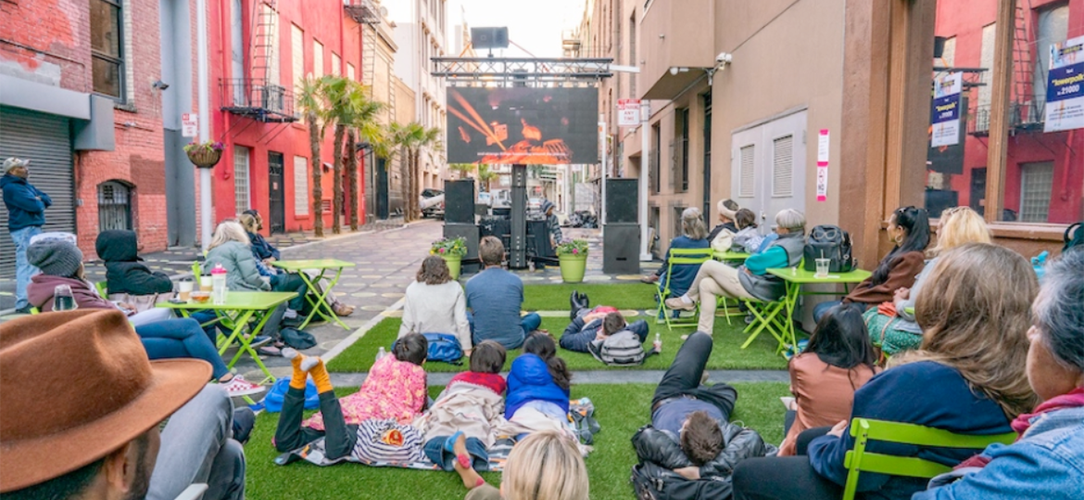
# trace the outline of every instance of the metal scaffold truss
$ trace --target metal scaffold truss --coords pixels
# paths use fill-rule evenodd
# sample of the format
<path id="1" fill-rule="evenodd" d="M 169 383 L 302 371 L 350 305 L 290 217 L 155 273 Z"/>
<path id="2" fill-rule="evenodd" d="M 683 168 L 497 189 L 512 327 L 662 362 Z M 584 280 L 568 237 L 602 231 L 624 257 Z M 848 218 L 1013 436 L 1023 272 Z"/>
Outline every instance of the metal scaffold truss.
<path id="1" fill-rule="evenodd" d="M 479 83 L 504 83 L 534 86 L 575 83 L 586 84 L 614 76 L 610 66 L 613 60 L 608 58 L 506 58 L 484 57 L 437 57 L 431 59 L 433 67 L 432 76 L 446 78 L 450 84 Z"/>

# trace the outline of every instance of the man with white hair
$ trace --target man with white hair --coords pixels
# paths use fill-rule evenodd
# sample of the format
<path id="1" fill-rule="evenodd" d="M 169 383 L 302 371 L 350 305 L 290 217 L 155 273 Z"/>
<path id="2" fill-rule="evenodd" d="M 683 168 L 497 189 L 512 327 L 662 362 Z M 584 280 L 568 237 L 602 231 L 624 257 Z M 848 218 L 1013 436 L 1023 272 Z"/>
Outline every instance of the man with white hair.
<path id="1" fill-rule="evenodd" d="M 38 270 L 28 262 L 26 254 L 31 238 L 40 233 L 45 221 L 45 210 L 52 205 L 52 200 L 47 194 L 27 182 L 29 161 L 12 157 L 6 159 L 3 164 L 4 175 L 0 179 L 0 187 L 8 214 L 8 229 L 16 248 L 16 313 L 28 314 L 31 310 L 27 298 L 26 289 L 32 275 Z"/>

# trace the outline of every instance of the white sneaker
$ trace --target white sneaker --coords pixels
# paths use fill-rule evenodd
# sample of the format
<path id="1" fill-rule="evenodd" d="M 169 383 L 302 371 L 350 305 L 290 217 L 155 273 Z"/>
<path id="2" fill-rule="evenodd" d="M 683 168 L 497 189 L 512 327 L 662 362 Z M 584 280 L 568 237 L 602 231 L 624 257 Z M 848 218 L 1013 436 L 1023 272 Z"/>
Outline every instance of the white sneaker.
<path id="1" fill-rule="evenodd" d="M 259 385 L 247 381 L 240 375 L 235 375 L 231 380 L 222 386 L 230 397 L 237 397 L 257 394 L 265 391 L 265 388 Z"/>
<path id="2" fill-rule="evenodd" d="M 298 317 L 298 312 L 295 310 L 290 309 L 286 309 L 286 310 L 283 315 L 284 320 L 285 319 L 293 319 Z"/>

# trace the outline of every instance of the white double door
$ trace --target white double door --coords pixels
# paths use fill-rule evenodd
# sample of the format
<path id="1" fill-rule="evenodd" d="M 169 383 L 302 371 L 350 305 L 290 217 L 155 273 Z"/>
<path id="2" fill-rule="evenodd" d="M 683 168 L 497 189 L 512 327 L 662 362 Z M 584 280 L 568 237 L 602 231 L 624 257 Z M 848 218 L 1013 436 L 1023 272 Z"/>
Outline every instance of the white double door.
<path id="1" fill-rule="evenodd" d="M 804 109 L 736 130 L 732 135 L 731 197 L 743 208 L 748 208 L 756 214 L 762 233 L 768 233 L 774 223 L 775 214 L 786 208 L 792 208 L 805 213 L 805 197 L 807 172 L 810 166 L 806 163 L 806 128 L 807 114 Z"/>

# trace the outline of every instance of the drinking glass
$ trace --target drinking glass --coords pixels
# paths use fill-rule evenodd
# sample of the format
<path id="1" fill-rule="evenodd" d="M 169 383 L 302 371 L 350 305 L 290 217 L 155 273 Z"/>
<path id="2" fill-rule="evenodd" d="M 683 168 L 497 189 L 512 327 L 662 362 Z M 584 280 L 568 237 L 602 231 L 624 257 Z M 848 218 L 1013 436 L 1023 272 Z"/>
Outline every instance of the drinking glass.
<path id="1" fill-rule="evenodd" d="M 54 289 L 54 296 L 53 311 L 65 311 L 74 310 L 78 308 L 69 285 L 57 285 Z"/>

